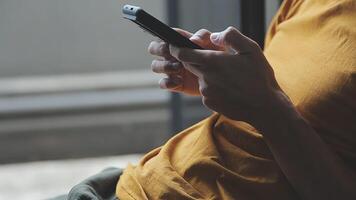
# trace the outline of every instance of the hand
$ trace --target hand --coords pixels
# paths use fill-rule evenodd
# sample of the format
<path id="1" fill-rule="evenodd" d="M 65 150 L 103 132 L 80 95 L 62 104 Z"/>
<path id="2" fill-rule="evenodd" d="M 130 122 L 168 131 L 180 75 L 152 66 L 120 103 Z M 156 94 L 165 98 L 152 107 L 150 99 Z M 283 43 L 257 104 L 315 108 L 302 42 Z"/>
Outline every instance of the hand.
<path id="1" fill-rule="evenodd" d="M 230 27 L 223 32 L 211 34 L 210 39 L 213 45 L 226 49 L 231 49 L 235 51 L 233 54 L 226 51 L 206 50 L 200 50 L 181 48 L 170 46 L 170 53 L 174 58 L 183 63 L 184 67 L 198 78 L 199 86 L 199 90 L 202 96 L 202 101 L 207 107 L 232 119 L 237 120 L 242 120 L 250 123 L 259 118 L 272 106 L 277 96 L 284 95 L 275 79 L 273 70 L 264 56 L 257 43 L 243 35 L 236 28 Z"/>
<path id="2" fill-rule="evenodd" d="M 162 73 L 167 75 L 167 77 L 160 80 L 159 84 L 162 89 L 167 89 L 171 91 L 185 93 L 185 94 L 197 96 L 200 95 L 199 88 L 198 80 L 196 76 L 192 73 L 184 68 L 181 62 L 177 60 L 170 54 L 169 49 L 169 45 L 164 42 L 160 42 L 154 41 L 149 44 L 148 51 L 153 55 L 161 57 L 152 61 L 151 67 L 153 72 L 158 73 Z M 199 30 L 194 34 L 188 32 L 181 29 L 174 29 L 184 36 L 188 38 L 195 43 L 207 49 L 221 49 L 212 43 L 211 44 L 210 37 L 210 32 L 204 29 Z"/>

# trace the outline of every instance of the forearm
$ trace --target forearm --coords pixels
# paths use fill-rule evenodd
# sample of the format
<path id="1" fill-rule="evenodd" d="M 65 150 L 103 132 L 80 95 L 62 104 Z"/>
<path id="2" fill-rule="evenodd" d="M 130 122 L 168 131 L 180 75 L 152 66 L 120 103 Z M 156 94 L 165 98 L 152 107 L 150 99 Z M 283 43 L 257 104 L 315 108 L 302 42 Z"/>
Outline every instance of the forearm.
<path id="1" fill-rule="evenodd" d="M 279 98 L 270 109 L 267 115 L 256 121 L 255 125 L 262 133 L 276 160 L 291 183 L 300 195 L 305 199 L 356 199 L 356 193 L 354 189 L 356 181 L 353 173 L 329 147 L 324 142 L 320 137 L 300 115 L 288 100 L 283 98 Z"/>

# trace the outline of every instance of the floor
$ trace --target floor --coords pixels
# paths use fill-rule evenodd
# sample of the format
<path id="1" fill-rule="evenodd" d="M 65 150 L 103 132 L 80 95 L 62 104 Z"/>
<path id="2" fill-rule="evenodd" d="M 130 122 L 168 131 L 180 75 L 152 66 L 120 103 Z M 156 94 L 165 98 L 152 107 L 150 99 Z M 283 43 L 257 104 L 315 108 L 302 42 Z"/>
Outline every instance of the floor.
<path id="1" fill-rule="evenodd" d="M 70 190 L 70 188 L 82 180 L 106 168 L 111 166 L 124 168 L 129 163 L 137 163 L 141 156 L 136 154 L 130 155 L 83 159 L 51 161 L 35 162 L 19 164 L 0 165 L 0 199 L 23 200 L 21 199 L 32 200 L 38 200 L 45 199 L 66 193 Z"/>

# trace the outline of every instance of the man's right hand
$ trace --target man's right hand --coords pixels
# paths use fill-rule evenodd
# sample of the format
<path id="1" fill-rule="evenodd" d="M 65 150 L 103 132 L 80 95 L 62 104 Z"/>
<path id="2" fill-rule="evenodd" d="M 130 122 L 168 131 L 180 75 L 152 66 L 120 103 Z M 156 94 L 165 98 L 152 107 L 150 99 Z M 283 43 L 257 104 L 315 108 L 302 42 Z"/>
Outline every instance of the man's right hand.
<path id="1" fill-rule="evenodd" d="M 153 72 L 167 75 L 167 77 L 160 80 L 159 84 L 162 89 L 167 89 L 171 91 L 184 93 L 184 94 L 196 96 L 200 96 L 198 78 L 193 74 L 184 68 L 183 64 L 175 59 L 169 52 L 169 45 L 164 42 L 152 41 L 148 48 L 149 53 L 155 56 L 158 56 L 158 58 L 152 61 L 151 67 Z M 193 34 L 187 31 L 180 29 L 174 29 L 184 36 L 188 38 L 195 43 L 206 49 L 218 50 L 222 48 L 217 46 L 211 43 L 210 38 L 211 33 L 208 30 L 202 29 Z"/>

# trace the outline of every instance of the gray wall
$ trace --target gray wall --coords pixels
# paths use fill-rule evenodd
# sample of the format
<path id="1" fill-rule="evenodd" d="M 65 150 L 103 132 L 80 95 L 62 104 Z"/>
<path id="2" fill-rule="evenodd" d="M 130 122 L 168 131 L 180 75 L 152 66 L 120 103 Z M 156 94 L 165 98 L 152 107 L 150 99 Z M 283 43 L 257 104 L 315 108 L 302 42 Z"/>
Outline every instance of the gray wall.
<path id="1" fill-rule="evenodd" d="M 81 73 L 127 69 L 148 69 L 152 58 L 146 53 L 147 45 L 152 37 L 144 33 L 133 24 L 123 19 L 121 13 L 121 7 L 126 3 L 139 4 L 158 18 L 165 19 L 166 6 L 164 0 L 134 1 L 136 0 L 63 0 L 0 0 L 0 77 L 11 77 L 18 76 Z"/>
<path id="2" fill-rule="evenodd" d="M 207 29 L 211 31 L 221 31 L 230 26 L 239 27 L 240 23 L 240 18 L 239 13 L 240 5 L 239 0 L 193 0 L 195 1 L 187 0 L 179 0 L 180 20 L 180 24 L 182 24 L 182 27 L 193 32 L 203 28 Z"/>
<path id="3" fill-rule="evenodd" d="M 146 51 L 147 46 L 152 38 L 149 34 L 143 34 L 141 30 L 121 17 L 121 8 L 125 3 L 136 4 L 142 6 L 156 17 L 165 21 L 166 7 L 166 0 L 151 0 L 147 1 L 131 0 L 13 0 L 0 0 L 0 77 L 7 77 L 41 75 L 49 75 L 79 73 L 89 73 L 101 71 L 106 71 L 138 69 L 148 69 L 152 58 Z M 212 31 L 220 31 L 231 25 L 239 27 L 240 20 L 238 14 L 240 0 L 179 0 L 179 7 L 182 27 L 193 32 L 201 28 L 206 28 Z M 267 21 L 269 21 L 278 5 L 277 0 L 267 0 Z"/>

